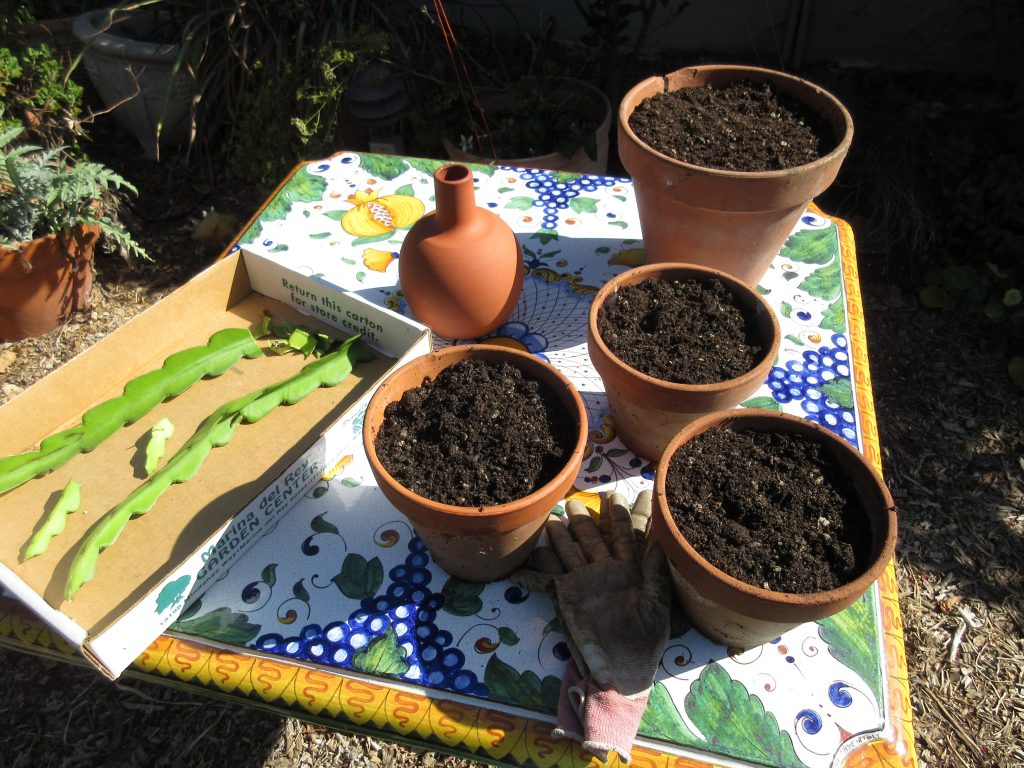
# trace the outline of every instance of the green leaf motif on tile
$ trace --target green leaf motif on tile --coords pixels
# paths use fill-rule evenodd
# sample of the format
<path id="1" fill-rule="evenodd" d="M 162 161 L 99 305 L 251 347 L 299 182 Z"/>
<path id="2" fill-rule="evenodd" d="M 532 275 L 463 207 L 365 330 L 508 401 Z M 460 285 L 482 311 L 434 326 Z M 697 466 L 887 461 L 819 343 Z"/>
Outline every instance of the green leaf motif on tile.
<path id="1" fill-rule="evenodd" d="M 788 341 L 798 346 L 804 346 L 804 342 L 796 336 L 792 334 L 787 334 L 784 338 Z"/>
<path id="2" fill-rule="evenodd" d="M 528 210 L 534 207 L 534 198 L 525 196 L 518 196 L 512 198 L 506 203 L 505 208 L 519 210 Z"/>
<path id="3" fill-rule="evenodd" d="M 399 157 L 379 155 L 364 153 L 358 153 L 360 167 L 372 176 L 389 181 L 402 174 L 409 166 L 405 160 Z"/>
<path id="4" fill-rule="evenodd" d="M 800 283 L 799 289 L 816 298 L 831 301 L 841 295 L 841 278 L 840 265 L 838 260 L 831 264 L 817 269 Z"/>
<path id="5" fill-rule="evenodd" d="M 514 191 L 514 188 L 510 187 L 500 187 L 497 191 L 498 194 L 503 194 L 509 192 Z"/>
<path id="6" fill-rule="evenodd" d="M 481 583 L 470 583 L 454 577 L 450 577 L 443 586 L 442 593 L 444 600 L 442 610 L 457 616 L 471 616 L 477 614 L 483 606 L 480 596 L 485 585 Z"/>
<path id="7" fill-rule="evenodd" d="M 279 244 L 270 248 L 269 253 L 278 253 L 283 252 L 289 250 L 289 246 L 285 244 Z"/>
<path id="8" fill-rule="evenodd" d="M 314 499 L 319 498 L 326 494 L 328 491 L 328 487 L 325 485 L 319 485 L 312 491 L 312 496 Z"/>
<path id="9" fill-rule="evenodd" d="M 179 395 L 202 378 L 219 376 L 241 359 L 259 357 L 264 354 L 248 329 L 225 329 L 212 335 L 206 345 L 186 349 L 168 356 L 160 368 L 135 377 L 124 386 L 123 394 L 92 407 L 83 414 L 81 424 L 51 435 L 42 441 L 38 450 L 0 458 L 0 495 L 35 477 L 43 475 L 61 466 L 80 453 L 91 451 L 124 425 L 134 423 L 167 398 Z"/>
<path id="10" fill-rule="evenodd" d="M 845 303 L 841 297 L 830 304 L 823 314 L 822 321 L 820 325 L 822 329 L 830 330 L 837 333 L 845 333 L 847 328 L 845 307 Z"/>
<path id="11" fill-rule="evenodd" d="M 839 663 L 855 672 L 870 688 L 879 711 L 883 711 L 882 686 L 882 665 L 875 598 L 877 587 L 874 587 L 846 610 L 817 622 L 822 640 L 828 645 L 829 652 Z"/>
<path id="12" fill-rule="evenodd" d="M 355 276 L 357 280 L 357 281 L 362 282 L 365 280 L 367 272 L 363 271 L 358 271 Z"/>
<path id="13" fill-rule="evenodd" d="M 312 518 L 310 522 L 310 528 L 316 533 L 322 533 L 339 534 L 339 529 L 334 525 L 324 519 L 326 512 L 323 513 Z"/>
<path id="14" fill-rule="evenodd" d="M 502 644 L 509 646 L 513 646 L 519 643 L 520 639 L 516 632 L 509 627 L 500 627 L 498 630 L 499 638 Z"/>
<path id="15" fill-rule="evenodd" d="M 562 628 L 561 621 L 558 615 L 557 615 L 546 624 L 542 631 L 542 636 L 546 636 L 552 632 L 562 632 Z"/>
<path id="16" fill-rule="evenodd" d="M 542 245 L 546 245 L 550 241 L 560 239 L 556 230 L 541 229 L 531 235 L 530 239 L 538 239 Z"/>
<path id="17" fill-rule="evenodd" d="M 785 318 L 790 318 L 792 313 L 792 305 L 788 302 L 784 301 L 780 303 L 780 314 Z"/>
<path id="18" fill-rule="evenodd" d="M 602 465 L 603 461 L 603 456 L 597 455 L 592 457 L 590 461 L 585 469 L 586 472 L 594 472 Z"/>
<path id="19" fill-rule="evenodd" d="M 823 384 L 819 387 L 823 393 L 842 408 L 849 409 L 854 407 L 855 400 L 851 382 L 848 378 L 837 378 Z"/>
<path id="20" fill-rule="evenodd" d="M 261 570 L 260 581 L 267 584 L 268 586 L 273 587 L 276 583 L 276 571 L 277 563 L 272 563 L 267 565 Z"/>
<path id="21" fill-rule="evenodd" d="M 627 222 L 619 220 L 615 220 L 610 222 L 611 225 L 624 229 L 628 227 Z"/>
<path id="22" fill-rule="evenodd" d="M 328 184 L 325 178 L 311 173 L 304 167 L 299 169 L 269 203 L 256 220 L 247 230 L 240 239 L 241 243 L 248 244 L 254 242 L 260 234 L 264 223 L 285 219 L 296 202 L 317 202 L 321 200 Z"/>
<path id="23" fill-rule="evenodd" d="M 202 607 L 202 600 L 198 599 L 189 604 L 180 614 L 177 620 L 179 622 L 189 619 L 198 614 Z"/>
<path id="24" fill-rule="evenodd" d="M 394 629 L 389 627 L 384 634 L 371 641 L 365 648 L 355 654 L 352 663 L 354 669 L 360 672 L 394 678 L 401 678 L 409 669 L 411 665 L 406 659 L 406 652 L 399 643 Z"/>
<path id="25" fill-rule="evenodd" d="M 411 184 L 405 184 L 395 190 L 392 194 L 396 195 L 400 195 L 414 197 L 415 195 L 415 190 Z"/>
<path id="26" fill-rule="evenodd" d="M 348 487 L 359 487 L 361 483 L 360 479 L 352 477 L 344 477 L 341 481 L 343 486 Z"/>
<path id="27" fill-rule="evenodd" d="M 344 217 L 347 212 L 347 209 L 343 210 L 332 210 L 324 211 L 320 214 L 325 217 L 334 221 L 341 221 Z"/>
<path id="28" fill-rule="evenodd" d="M 671 697 L 663 683 L 655 683 L 651 691 L 646 709 L 643 715 L 638 733 L 643 736 L 682 745 L 693 745 L 703 743 L 689 729 L 683 721 Z"/>
<path id="29" fill-rule="evenodd" d="M 297 599 L 303 602 L 308 603 L 310 599 L 310 596 L 303 583 L 305 579 L 301 579 L 293 585 L 292 590 L 293 596 Z"/>
<path id="30" fill-rule="evenodd" d="M 449 163 L 448 161 L 419 158 L 406 158 L 406 161 L 410 167 L 429 176 L 433 176 L 437 169 Z"/>
<path id="31" fill-rule="evenodd" d="M 321 232 L 308 235 L 309 239 L 318 240 L 324 239 L 331 236 L 334 233 L 328 232 Z"/>
<path id="32" fill-rule="evenodd" d="M 759 396 L 747 400 L 741 403 L 741 407 L 750 408 L 768 409 L 781 412 L 783 407 L 772 396 Z"/>
<path id="33" fill-rule="evenodd" d="M 220 607 L 206 614 L 192 618 L 181 619 L 169 626 L 172 630 L 227 644 L 242 646 L 254 639 L 259 634 L 262 625 L 250 623 L 246 614 L 232 612 L 228 607 Z"/>
<path id="34" fill-rule="evenodd" d="M 569 202 L 571 209 L 577 213 L 596 213 L 597 209 L 597 198 L 581 197 L 571 198 Z"/>
<path id="35" fill-rule="evenodd" d="M 803 230 L 790 235 L 780 252 L 781 259 L 802 263 L 824 265 L 836 259 L 839 252 L 839 244 L 836 226 L 831 226 L 825 229 Z"/>
<path id="36" fill-rule="evenodd" d="M 705 668 L 686 696 L 684 706 L 687 716 L 705 737 L 709 751 L 725 753 L 735 758 L 760 764 L 792 768 L 802 768 L 806 765 L 799 759 L 792 745 L 791 737 L 780 729 L 774 715 L 766 711 L 758 698 L 749 694 L 742 684 L 732 679 L 719 663 L 711 662 Z"/>
<path id="37" fill-rule="evenodd" d="M 380 235 L 354 238 L 352 241 L 352 246 L 358 246 L 380 242 L 386 240 L 391 236 L 392 232 L 388 232 Z"/>
<path id="38" fill-rule="evenodd" d="M 541 713 L 555 713 L 561 685 L 561 679 L 549 675 L 542 679 L 532 671 L 521 673 L 494 654 L 487 663 L 484 674 L 484 682 L 491 700 L 522 707 Z"/>
<path id="39" fill-rule="evenodd" d="M 376 557 L 371 560 L 367 560 L 361 555 L 354 553 L 349 553 L 343 562 L 341 571 L 331 580 L 343 594 L 353 600 L 360 600 L 374 595 L 383 583 L 384 573 L 380 559 Z"/>
<path id="40" fill-rule="evenodd" d="M 581 177 L 581 173 L 569 171 L 556 171 L 551 174 L 553 179 L 557 182 L 564 183 L 572 182 Z"/>

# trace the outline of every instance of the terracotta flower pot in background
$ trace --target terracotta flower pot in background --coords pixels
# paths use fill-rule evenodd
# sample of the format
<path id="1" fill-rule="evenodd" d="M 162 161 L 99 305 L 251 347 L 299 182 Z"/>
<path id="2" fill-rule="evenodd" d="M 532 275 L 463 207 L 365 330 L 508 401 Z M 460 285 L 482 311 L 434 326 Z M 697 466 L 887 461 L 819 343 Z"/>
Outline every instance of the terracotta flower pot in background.
<path id="1" fill-rule="evenodd" d="M 632 88 L 620 103 L 618 123 L 618 149 L 622 163 L 633 181 L 648 262 L 684 262 L 712 266 L 756 286 L 811 200 L 832 185 L 852 141 L 853 125 L 849 112 L 834 96 L 805 80 L 779 72 L 748 66 L 708 65 L 682 69 L 661 77 L 650 77 Z M 711 169 L 676 160 L 649 147 L 630 129 L 629 118 L 641 101 L 660 92 L 705 86 L 723 86 L 738 80 L 765 82 L 821 114 L 834 130 L 835 148 L 825 156 L 804 165 L 777 171 L 747 172 Z"/>
<path id="2" fill-rule="evenodd" d="M 727 274 L 704 267 L 682 264 L 651 264 L 621 273 L 603 286 L 594 299 L 590 309 L 587 341 L 590 358 L 603 381 L 617 435 L 634 453 L 651 460 L 658 459 L 666 446 L 684 425 L 709 412 L 734 407 L 754 393 L 765 381 L 777 356 L 781 333 L 775 314 L 768 303 L 752 288 Z M 733 296 L 744 314 L 755 319 L 765 353 L 754 368 L 739 377 L 712 384 L 679 384 L 655 378 L 632 368 L 611 352 L 599 333 L 598 318 L 601 307 L 623 287 L 640 283 L 650 278 L 668 280 L 691 279 L 706 281 L 715 278 L 722 282 Z"/>
<path id="3" fill-rule="evenodd" d="M 676 595 L 684 611 L 699 630 L 712 640 L 733 647 L 746 648 L 766 643 L 799 624 L 824 618 L 847 608 L 863 595 L 880 575 L 894 553 L 897 527 L 894 503 L 884 483 L 859 452 L 843 439 L 805 419 L 760 409 L 713 413 L 685 427 L 668 446 L 660 459 L 655 484 L 651 539 L 659 542 L 668 559 Z M 772 591 L 735 579 L 714 566 L 693 548 L 673 520 L 666 491 L 666 479 L 671 458 L 681 446 L 711 428 L 783 432 L 790 432 L 823 445 L 849 478 L 864 511 L 864 525 L 870 527 L 872 544 L 867 566 L 855 579 L 835 589 L 801 594 Z"/>
<path id="4" fill-rule="evenodd" d="M 501 325 L 513 311 L 521 292 L 524 276 L 521 250 L 513 231 L 500 217 L 476 205 L 472 172 L 466 166 L 454 164 L 440 167 L 434 174 L 436 210 L 424 216 L 411 228 L 402 245 L 399 262 L 399 278 L 402 291 L 414 316 L 437 333 L 450 339 L 473 339 L 484 335 Z"/>
<path id="5" fill-rule="evenodd" d="M 72 312 L 87 307 L 93 280 L 92 262 L 99 231 L 97 227 L 77 226 L 66 238 L 53 234 L 30 241 L 22 246 L 21 254 L 11 248 L 0 247 L 0 341 L 13 341 L 43 335 L 67 321 Z"/>
<path id="6" fill-rule="evenodd" d="M 515 350 L 485 345 L 460 345 L 424 355 L 403 366 L 382 382 L 371 399 L 364 418 L 363 443 L 375 478 L 385 497 L 408 518 L 436 562 L 452 575 L 470 581 L 489 581 L 505 577 L 525 561 L 534 547 L 549 513 L 564 497 L 579 472 L 588 433 L 586 413 L 581 397 L 569 380 L 554 367 L 532 355 Z M 576 431 L 572 450 L 564 465 L 553 478 L 536 491 L 516 501 L 488 507 L 465 507 L 437 502 L 419 495 L 400 485 L 382 465 L 376 450 L 376 439 L 385 418 L 385 410 L 389 404 L 400 400 L 406 391 L 420 386 L 449 366 L 468 359 L 509 363 L 520 369 L 525 376 L 545 383 L 557 396 Z"/>

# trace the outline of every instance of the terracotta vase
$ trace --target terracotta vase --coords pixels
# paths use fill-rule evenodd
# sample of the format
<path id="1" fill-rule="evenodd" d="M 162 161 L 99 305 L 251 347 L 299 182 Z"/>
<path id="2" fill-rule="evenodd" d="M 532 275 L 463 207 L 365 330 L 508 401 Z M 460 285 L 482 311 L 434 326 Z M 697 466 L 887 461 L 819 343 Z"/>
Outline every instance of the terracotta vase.
<path id="1" fill-rule="evenodd" d="M 660 543 L 668 559 L 675 592 L 682 608 L 696 627 L 712 640 L 734 648 L 749 648 L 771 641 L 784 632 L 800 624 L 825 618 L 847 608 L 863 595 L 881 574 L 894 553 L 897 529 L 894 502 L 881 477 L 848 442 L 816 424 L 795 416 L 759 409 L 713 413 L 687 426 L 666 448 L 656 473 L 651 531 L 651 539 Z M 865 513 L 864 525 L 870 528 L 872 535 L 871 557 L 865 570 L 853 580 L 835 589 L 804 594 L 777 592 L 752 585 L 731 577 L 710 563 L 693 548 L 673 521 L 666 495 L 666 475 L 671 458 L 681 446 L 706 431 L 717 427 L 735 430 L 790 432 L 823 445 L 844 470 L 851 481 Z"/>
<path id="2" fill-rule="evenodd" d="M 533 355 L 516 350 L 486 345 L 459 345 L 416 358 L 393 373 L 380 385 L 369 402 L 364 420 L 363 441 L 373 474 L 384 496 L 408 518 L 436 562 L 453 576 L 470 581 L 483 582 L 503 578 L 522 564 L 532 551 L 550 511 L 564 498 L 580 469 L 588 431 L 586 413 L 581 397 L 570 381 L 554 367 Z M 420 386 L 449 366 L 466 359 L 512 363 L 528 377 L 546 383 L 571 415 L 576 432 L 572 452 L 560 471 L 540 489 L 516 501 L 489 507 L 463 507 L 437 502 L 419 495 L 399 484 L 382 465 L 377 455 L 375 443 L 389 404 L 398 401 L 407 390 Z"/>
<path id="3" fill-rule="evenodd" d="M 476 205 L 472 173 L 466 166 L 453 164 L 440 167 L 434 174 L 436 210 L 424 216 L 411 228 L 402 245 L 399 262 L 399 278 L 402 291 L 414 315 L 439 335 L 453 339 L 476 339 L 499 327 L 513 311 L 521 292 L 524 274 L 521 249 L 510 227 L 496 215 Z"/>
<path id="4" fill-rule="evenodd" d="M 633 180 L 648 262 L 689 262 L 718 268 L 756 286 L 781 248 L 811 200 L 831 186 L 852 142 L 853 126 L 849 112 L 834 96 L 805 80 L 776 71 L 744 66 L 708 65 L 682 69 L 661 77 L 650 77 L 632 88 L 624 97 L 619 107 L 618 146 L 621 162 Z M 641 101 L 656 94 L 707 85 L 720 87 L 741 79 L 759 82 L 766 81 L 822 115 L 834 130 L 835 148 L 825 156 L 807 164 L 783 170 L 759 172 L 742 172 L 705 168 L 668 157 L 642 142 L 629 126 L 629 118 Z"/>
<path id="5" fill-rule="evenodd" d="M 781 335 L 775 312 L 759 293 L 730 275 L 705 267 L 682 264 L 650 264 L 618 274 L 598 292 L 590 308 L 587 342 L 589 355 L 604 384 L 616 433 L 633 452 L 652 461 L 660 457 L 665 447 L 686 424 L 710 412 L 734 407 L 752 395 L 765 381 L 777 356 Z M 622 287 L 637 284 L 649 278 L 668 280 L 691 279 L 706 281 L 716 277 L 729 290 L 744 313 L 755 320 L 765 353 L 754 368 L 739 377 L 711 384 L 679 384 L 655 378 L 632 368 L 612 353 L 600 336 L 597 319 L 601 308 Z"/>
<path id="6" fill-rule="evenodd" d="M 459 162 L 468 162 L 505 165 L 517 167 L 602 175 L 607 171 L 610 127 L 612 112 L 607 98 L 601 90 L 584 81 L 568 77 L 562 79 L 555 91 L 554 98 L 562 100 L 566 110 L 593 124 L 596 157 L 591 158 L 583 147 L 578 147 L 570 157 L 560 151 L 554 151 L 539 155 L 523 157 L 502 156 L 497 158 L 464 151 L 460 149 L 447 138 L 443 138 L 442 142 L 449 159 Z M 481 105 L 490 115 L 509 108 L 513 102 L 513 95 L 507 91 L 479 89 L 478 94 Z"/>
<path id="7" fill-rule="evenodd" d="M 92 262 L 99 231 L 96 227 L 78 226 L 66 238 L 53 234 L 22 244 L 21 254 L 12 248 L 0 247 L 0 341 L 13 341 L 43 335 L 67 321 L 72 312 L 87 307 L 93 279 Z"/>

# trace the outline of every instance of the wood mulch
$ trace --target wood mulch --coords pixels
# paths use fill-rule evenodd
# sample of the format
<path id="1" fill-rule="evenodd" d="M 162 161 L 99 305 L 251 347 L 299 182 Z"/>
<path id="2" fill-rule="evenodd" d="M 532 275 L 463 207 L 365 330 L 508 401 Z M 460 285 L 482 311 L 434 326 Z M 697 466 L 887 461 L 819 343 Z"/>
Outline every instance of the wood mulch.
<path id="1" fill-rule="evenodd" d="M 849 219 L 857 233 L 873 387 L 886 477 L 899 507 L 900 523 L 897 568 L 918 755 L 922 767 L 1024 765 L 1024 509 L 1024 396 L 1011 385 L 997 338 L 974 317 L 925 311 L 917 306 L 914 286 L 893 278 L 903 270 L 885 268 L 907 254 L 886 252 L 884 221 L 860 217 L 826 201 L 825 209 Z M 111 684 L 92 671 L 0 649 L 0 766 L 165 766 L 278 768 L 321 765 L 393 768 L 476 765 L 470 761 L 409 749 L 374 738 L 346 735 L 320 726 L 131 679 Z M 216 247 L 192 240 L 193 223 L 208 205 L 241 221 L 257 209 L 261 195 L 240 185 L 203 183 L 162 166 L 155 173 L 134 157 L 122 169 L 143 189 L 131 227 L 158 260 L 130 271 L 115 257 L 100 257 L 95 304 L 65 327 L 39 340 L 0 345 L 0 402 L 41 377 L 161 297 L 213 258 Z"/>

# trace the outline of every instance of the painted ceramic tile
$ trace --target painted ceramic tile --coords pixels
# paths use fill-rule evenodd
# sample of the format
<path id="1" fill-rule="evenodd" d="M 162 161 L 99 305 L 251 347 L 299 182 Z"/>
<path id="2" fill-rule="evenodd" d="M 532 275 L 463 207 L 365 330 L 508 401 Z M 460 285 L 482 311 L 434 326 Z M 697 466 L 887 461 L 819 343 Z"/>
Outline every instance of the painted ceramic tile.
<path id="1" fill-rule="evenodd" d="M 404 518 L 378 492 L 362 452 L 348 456 L 295 509 L 183 615 L 175 629 L 213 641 L 420 686 L 437 696 L 470 697 L 551 718 L 569 651 L 549 600 L 504 581 L 483 585 L 461 582 L 436 566 Z M 844 740 L 883 729 L 885 708 L 877 588 L 839 616 L 799 627 L 763 647 L 739 653 L 708 641 L 677 615 L 640 734 L 666 749 L 698 750 L 765 765 L 829 766 Z M 587 455 L 572 494 L 594 506 L 599 494 L 616 488 L 630 497 L 652 485 L 653 467 L 630 453 L 614 435 L 602 386 L 586 352 L 586 317 L 593 294 L 612 275 L 644 261 L 630 181 L 506 168 L 473 168 L 478 200 L 512 225 L 524 249 L 528 273 L 516 312 L 486 341 L 520 348 L 547 359 L 573 379 L 587 405 L 591 429 Z M 243 238 L 264 253 L 400 312 L 409 313 L 397 284 L 397 261 L 405 230 L 433 205 L 431 175 L 438 161 L 346 153 L 307 165 L 287 183 Z M 860 446 L 837 227 L 829 218 L 808 211 L 759 287 L 779 312 L 784 338 L 778 362 L 762 389 L 744 405 L 773 408 L 813 419 Z M 356 436 L 363 426 L 357 417 L 351 428 Z M 454 342 L 435 337 L 437 347 Z"/>

